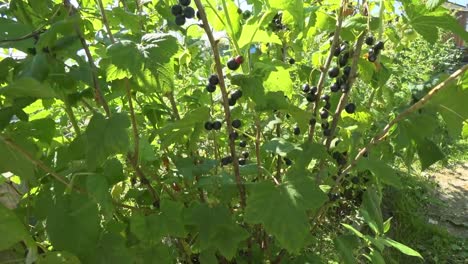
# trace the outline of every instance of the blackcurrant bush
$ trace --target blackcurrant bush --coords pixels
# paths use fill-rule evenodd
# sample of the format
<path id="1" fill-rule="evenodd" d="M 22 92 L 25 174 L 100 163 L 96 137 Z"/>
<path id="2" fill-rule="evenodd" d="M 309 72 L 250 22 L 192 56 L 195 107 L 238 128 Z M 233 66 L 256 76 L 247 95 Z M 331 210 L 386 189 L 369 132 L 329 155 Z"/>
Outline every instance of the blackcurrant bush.
<path id="1" fill-rule="evenodd" d="M 309 102 L 313 102 L 315 101 L 317 96 L 316 95 L 315 93 L 308 93 L 306 96 L 307 101 Z"/>
<path id="2" fill-rule="evenodd" d="M 308 84 L 303 84 L 302 86 L 302 90 L 305 94 L 306 93 L 310 92 L 310 85 Z"/>
<path id="3" fill-rule="evenodd" d="M 222 126 L 222 123 L 219 121 L 214 121 L 212 124 L 214 130 L 220 130 Z"/>
<path id="4" fill-rule="evenodd" d="M 236 119 L 232 121 L 232 126 L 235 128 L 240 128 L 242 123 L 241 122 L 239 119 Z"/>
<path id="5" fill-rule="evenodd" d="M 181 15 L 183 13 L 183 9 L 181 5 L 173 5 L 171 8 L 171 13 L 175 16 Z"/>
<path id="6" fill-rule="evenodd" d="M 235 71 L 236 70 L 240 67 L 240 64 L 233 58 L 232 58 L 227 61 L 227 67 L 231 70 Z"/>
<path id="7" fill-rule="evenodd" d="M 335 67 L 331 68 L 328 72 L 328 74 L 330 78 L 334 78 L 338 76 L 340 71 L 338 67 Z"/>
<path id="8" fill-rule="evenodd" d="M 352 114 L 355 113 L 356 107 L 357 106 L 353 103 L 349 103 L 345 106 L 345 110 L 348 114 Z"/>
<path id="9" fill-rule="evenodd" d="M 206 121 L 208 122 L 205 122 L 204 126 L 207 131 L 208 129 L 208 131 L 213 129 L 213 123 L 210 122 L 210 121 Z"/>
<path id="10" fill-rule="evenodd" d="M 235 90 L 235 91 L 231 93 L 231 98 L 234 98 L 234 100 L 237 100 L 242 97 L 243 94 L 241 90 Z"/>
<path id="11" fill-rule="evenodd" d="M 189 6 L 185 8 L 184 11 L 184 16 L 189 19 L 190 19 L 195 17 L 195 10 L 191 7 Z"/>
<path id="12" fill-rule="evenodd" d="M 181 15 L 177 15 L 175 18 L 175 24 L 179 26 L 181 26 L 185 24 L 186 20 L 185 16 Z"/>
<path id="13" fill-rule="evenodd" d="M 229 134 L 229 138 L 232 140 L 234 140 L 238 139 L 239 135 L 237 131 L 234 131 Z"/>
<path id="14" fill-rule="evenodd" d="M 383 41 L 379 41 L 374 45 L 374 49 L 377 50 L 383 50 L 384 48 L 384 43 Z"/>
<path id="15" fill-rule="evenodd" d="M 295 126 L 293 132 L 294 134 L 295 135 L 300 135 L 300 129 L 297 125 L 296 128 Z"/>
<path id="16" fill-rule="evenodd" d="M 374 44 L 374 40 L 375 41 L 373 36 L 371 35 L 369 36 L 367 36 L 365 40 L 365 42 L 368 46 L 372 46 Z"/>
<path id="17" fill-rule="evenodd" d="M 249 152 L 245 151 L 244 152 L 243 150 L 242 155 L 246 160 L 249 156 Z"/>
<path id="18" fill-rule="evenodd" d="M 179 4 L 183 6 L 187 6 L 190 5 L 191 1 L 192 0 L 179 0 Z"/>
<path id="19" fill-rule="evenodd" d="M 206 91 L 210 93 L 214 92 L 216 89 L 216 85 L 214 85 L 210 83 L 206 85 Z"/>
<path id="20" fill-rule="evenodd" d="M 321 118 L 323 119 L 327 119 L 329 116 L 329 112 L 325 109 L 321 109 L 320 114 Z"/>
<path id="21" fill-rule="evenodd" d="M 218 75 L 214 74 L 212 74 L 211 76 L 210 74 L 209 80 L 208 78 L 210 84 L 213 85 L 218 85 L 219 83 L 219 79 Z"/>
<path id="22" fill-rule="evenodd" d="M 244 140 L 243 140 L 239 142 L 239 146 L 243 148 L 245 148 L 247 146 L 247 142 Z"/>
<path id="23" fill-rule="evenodd" d="M 237 100 L 235 98 L 231 97 L 228 99 L 228 102 L 229 106 L 234 106 L 236 104 Z"/>

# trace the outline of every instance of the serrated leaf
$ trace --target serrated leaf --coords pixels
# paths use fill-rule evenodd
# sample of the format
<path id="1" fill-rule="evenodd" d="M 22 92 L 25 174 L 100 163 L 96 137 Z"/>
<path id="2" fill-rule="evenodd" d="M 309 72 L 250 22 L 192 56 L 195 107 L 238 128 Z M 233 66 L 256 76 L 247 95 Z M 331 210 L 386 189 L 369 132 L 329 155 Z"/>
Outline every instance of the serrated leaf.
<path id="1" fill-rule="evenodd" d="M 265 151 L 280 155 L 280 156 L 284 157 L 290 152 L 296 149 L 299 149 L 298 145 L 293 143 L 289 142 L 282 138 L 274 138 L 262 145 L 262 150 Z"/>
<path id="2" fill-rule="evenodd" d="M 25 226 L 15 214 L 14 212 L 7 208 L 0 202 L 0 234 L 2 234 L 2 238 L 0 240 L 0 251 L 8 249 L 12 246 L 18 242 L 23 241 L 30 243 L 33 242 Z"/>
<path id="3" fill-rule="evenodd" d="M 130 126 L 130 122 L 126 114 L 118 113 L 107 119 L 100 114 L 95 114 L 91 119 L 85 133 L 86 147 L 86 158 L 88 167 L 92 170 L 101 165 L 109 156 L 114 154 L 125 153 L 128 151 L 130 142 L 127 132 L 127 128 Z"/>
<path id="4" fill-rule="evenodd" d="M 15 149 L 7 145 L 0 139 L 0 151 L 1 155 L 0 162 L 0 172 L 11 172 L 20 177 L 27 182 L 34 183 L 35 181 L 35 165 L 27 158 L 23 154 L 19 152 Z M 27 140 L 19 137 L 9 139 L 21 147 L 25 150 L 31 155 L 35 155 L 37 148 L 34 144 Z"/>
<path id="5" fill-rule="evenodd" d="M 426 2 L 426 6 L 429 10 L 433 10 L 435 9 L 447 1 L 448 0 L 427 0 Z"/>
<path id="6" fill-rule="evenodd" d="M 123 40 L 109 46 L 107 49 L 107 55 L 113 65 L 114 65 L 120 70 L 127 70 L 133 74 L 141 70 L 143 61 L 143 57 L 136 43 L 128 40 Z"/>
<path id="7" fill-rule="evenodd" d="M 55 93 L 50 87 L 46 85 L 41 83 L 35 79 L 28 77 L 23 78 L 19 79 L 8 85 L 4 87 L 0 88 L 0 94 L 10 97 L 14 98 L 19 97 L 24 97 L 45 98 L 51 98 L 55 97 Z"/>
<path id="8" fill-rule="evenodd" d="M 280 245 L 292 253 L 299 252 L 306 244 L 309 231 L 308 217 L 306 213 L 309 210 L 315 210 L 323 204 L 326 200 L 326 196 L 313 181 L 306 179 L 301 179 L 300 181 L 292 182 L 285 182 L 279 186 L 275 186 L 269 182 L 258 183 L 250 187 L 245 214 L 245 219 L 248 223 L 255 224 L 262 224 L 267 232 L 272 235 L 278 240 Z"/>

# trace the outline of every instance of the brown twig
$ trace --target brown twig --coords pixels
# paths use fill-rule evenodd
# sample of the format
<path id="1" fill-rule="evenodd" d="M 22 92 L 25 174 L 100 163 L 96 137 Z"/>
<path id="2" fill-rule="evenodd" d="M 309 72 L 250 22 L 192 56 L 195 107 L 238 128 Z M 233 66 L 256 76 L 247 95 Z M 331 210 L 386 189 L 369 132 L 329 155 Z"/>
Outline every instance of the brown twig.
<path id="1" fill-rule="evenodd" d="M 276 258 L 270 263 L 274 264 L 278 264 L 281 263 L 281 262 L 283 258 L 286 254 L 287 253 L 285 249 L 282 249 L 278 254 Z"/>
<path id="2" fill-rule="evenodd" d="M 318 91 L 317 92 L 317 96 L 314 104 L 312 108 L 313 116 L 316 117 L 321 95 L 323 91 L 326 77 L 331 64 L 332 60 L 334 56 L 334 52 L 337 47 L 339 43 L 339 38 L 342 26 L 343 18 L 343 11 L 345 4 L 346 0 L 342 0 L 338 13 L 337 21 L 336 23 L 336 27 L 333 38 L 329 53 L 325 63 L 321 69 L 321 74 L 319 80 L 317 84 Z M 312 142 L 315 130 L 315 126 L 310 126 L 309 130 L 308 141 Z"/>
<path id="3" fill-rule="evenodd" d="M 234 131 L 231 122 L 231 115 L 229 106 L 228 101 L 228 95 L 223 75 L 224 76 L 217 43 L 210 28 L 203 5 L 200 0 L 195 0 L 195 3 L 198 9 L 202 22 L 202 26 L 206 33 L 212 49 L 215 62 L 216 69 L 219 80 L 219 84 L 223 100 L 223 104 L 228 135 L 230 135 Z M 230 153 L 233 160 L 233 166 L 235 177 L 236 183 L 239 191 L 241 207 L 245 208 L 246 202 L 246 197 L 245 188 L 243 184 L 243 181 L 240 175 L 239 165 L 236 152 L 234 138 L 229 140 Z"/>
<path id="4" fill-rule="evenodd" d="M 258 180 L 261 180 L 262 178 L 262 165 L 260 153 L 260 146 L 261 140 L 260 142 L 261 136 L 261 128 L 260 119 L 258 115 L 256 115 L 255 120 L 256 130 L 255 147 L 257 166 Z"/>
<path id="5" fill-rule="evenodd" d="M 100 11 L 102 18 L 102 20 L 108 34 L 109 38 L 111 42 L 111 43 L 115 43 L 115 40 L 110 28 L 107 18 L 107 16 L 105 12 L 105 9 L 103 5 L 102 0 L 96 0 L 97 4 L 98 3 Z"/>
<path id="6" fill-rule="evenodd" d="M 132 159 L 133 159 L 137 166 L 138 166 L 139 160 L 139 136 L 138 125 L 136 119 L 131 92 L 131 91 L 128 78 L 124 78 L 126 89 L 129 107 L 131 119 L 132 127 L 134 142 L 134 151 Z"/>

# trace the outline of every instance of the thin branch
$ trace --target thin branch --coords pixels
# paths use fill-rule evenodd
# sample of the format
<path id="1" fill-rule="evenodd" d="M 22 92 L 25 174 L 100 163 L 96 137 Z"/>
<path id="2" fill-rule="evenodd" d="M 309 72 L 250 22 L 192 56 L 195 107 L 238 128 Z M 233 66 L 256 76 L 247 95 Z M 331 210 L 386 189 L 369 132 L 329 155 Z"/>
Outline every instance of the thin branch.
<path id="1" fill-rule="evenodd" d="M 128 101 L 129 107 L 132 126 L 132 129 L 134 141 L 134 152 L 132 158 L 135 162 L 137 166 L 139 162 L 139 140 L 140 142 L 139 136 L 138 125 L 136 119 L 131 92 L 131 88 L 130 87 L 128 78 L 124 78 L 126 90 Z"/>
<path id="2" fill-rule="evenodd" d="M 258 179 L 261 180 L 262 178 L 262 165 L 260 153 L 260 144 L 261 132 L 261 128 L 260 119 L 258 115 L 256 115 L 255 118 L 256 131 L 255 144 L 255 148 L 257 164 Z"/>
<path id="3" fill-rule="evenodd" d="M 314 104 L 312 108 L 314 118 L 317 115 L 318 106 L 319 104 L 321 95 L 323 91 L 325 80 L 333 58 L 335 49 L 338 47 L 339 42 L 339 38 L 342 26 L 343 18 L 343 11 L 345 4 L 346 0 L 342 0 L 338 13 L 337 21 L 336 23 L 336 27 L 333 38 L 332 43 L 330 47 L 330 51 L 324 65 L 321 69 L 321 74 L 317 86 L 318 90 L 316 99 Z M 308 141 L 312 142 L 315 130 L 315 126 L 310 126 L 309 129 Z"/>
<path id="4" fill-rule="evenodd" d="M 168 93 L 167 96 L 170 102 L 172 110 L 174 115 L 177 120 L 180 120 L 180 115 L 178 110 L 176 101 L 175 100 L 173 91 L 172 91 Z"/>
<path id="5" fill-rule="evenodd" d="M 77 121 L 72 108 L 68 102 L 66 100 L 65 105 L 65 110 L 70 121 L 71 122 L 77 136 L 80 136 L 81 134 L 80 128 Z"/>
<path id="6" fill-rule="evenodd" d="M 97 4 L 98 3 L 100 11 L 102 18 L 102 20 L 108 34 L 109 38 L 112 43 L 115 43 L 115 40 L 110 28 L 107 18 L 107 16 L 105 12 L 105 9 L 103 5 L 102 0 L 96 0 Z"/>
<path id="7" fill-rule="evenodd" d="M 286 254 L 287 253 L 285 249 L 282 249 L 278 254 L 276 258 L 270 263 L 275 264 L 280 264 L 282 260 Z"/>
<path id="8" fill-rule="evenodd" d="M 227 125 L 227 131 L 229 135 L 234 131 L 232 127 L 231 120 L 231 115 L 229 106 L 228 101 L 228 95 L 223 75 L 224 76 L 217 43 L 210 28 L 203 5 L 200 0 L 194 0 L 200 14 L 201 19 L 203 23 L 202 26 L 206 33 L 212 49 L 216 68 L 219 79 L 219 84 L 222 95 L 225 118 Z M 243 184 L 243 181 L 240 175 L 239 165 L 236 152 L 234 139 L 230 139 L 229 144 L 231 156 L 233 160 L 233 165 L 236 183 L 239 190 L 241 207 L 245 208 L 246 202 L 246 197 L 245 188 Z"/>

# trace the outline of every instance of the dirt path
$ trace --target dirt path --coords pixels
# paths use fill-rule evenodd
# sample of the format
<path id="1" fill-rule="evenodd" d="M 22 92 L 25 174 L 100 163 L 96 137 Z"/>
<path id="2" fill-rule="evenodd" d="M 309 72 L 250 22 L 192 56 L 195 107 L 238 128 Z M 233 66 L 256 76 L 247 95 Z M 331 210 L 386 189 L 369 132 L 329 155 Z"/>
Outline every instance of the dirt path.
<path id="1" fill-rule="evenodd" d="M 429 215 L 431 223 L 440 225 L 446 227 L 448 231 L 455 236 L 464 238 L 468 238 L 468 161 L 460 164 L 454 165 L 439 171 L 428 173 L 430 178 L 431 178 L 438 184 L 436 196 L 443 202 L 440 204 L 434 204 L 430 209 Z"/>

